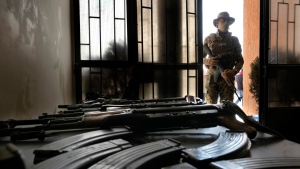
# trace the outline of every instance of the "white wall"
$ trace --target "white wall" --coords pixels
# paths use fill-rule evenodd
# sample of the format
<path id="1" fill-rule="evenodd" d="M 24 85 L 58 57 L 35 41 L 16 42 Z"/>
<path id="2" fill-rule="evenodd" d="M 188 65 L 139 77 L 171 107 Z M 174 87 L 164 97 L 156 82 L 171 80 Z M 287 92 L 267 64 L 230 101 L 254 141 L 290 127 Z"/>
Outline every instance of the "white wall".
<path id="1" fill-rule="evenodd" d="M 74 76 L 72 70 L 72 52 L 71 37 L 70 0 L 1 0 L 0 3 L 0 120 L 13 119 L 26 119 L 35 117 L 44 112 L 52 114 L 58 111 L 57 106 L 60 104 L 73 104 L 75 101 L 75 91 L 73 86 Z"/>

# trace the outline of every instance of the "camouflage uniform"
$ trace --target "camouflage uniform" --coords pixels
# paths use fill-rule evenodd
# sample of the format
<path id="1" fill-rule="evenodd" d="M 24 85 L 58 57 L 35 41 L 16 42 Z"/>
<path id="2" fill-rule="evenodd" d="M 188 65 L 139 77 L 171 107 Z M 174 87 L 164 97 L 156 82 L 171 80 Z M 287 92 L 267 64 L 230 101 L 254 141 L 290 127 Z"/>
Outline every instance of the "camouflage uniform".
<path id="1" fill-rule="evenodd" d="M 217 33 L 213 33 L 206 37 L 204 41 L 204 45 L 207 45 L 211 52 L 213 56 L 221 57 L 220 58 L 219 64 L 220 62 L 224 69 L 235 69 L 238 73 L 244 64 L 244 60 L 242 56 L 242 51 L 241 46 L 237 37 L 231 36 L 231 32 L 227 32 L 226 34 L 221 37 L 218 31 Z M 234 91 L 226 82 L 218 72 L 217 66 L 213 66 L 205 65 L 208 69 L 208 70 L 205 76 L 206 80 L 205 88 L 207 89 L 206 97 L 205 99 L 207 103 L 212 104 L 217 104 L 218 95 L 220 95 L 220 101 L 224 100 L 228 100 L 233 101 L 234 95 Z M 204 51 L 204 57 L 207 55 Z"/>

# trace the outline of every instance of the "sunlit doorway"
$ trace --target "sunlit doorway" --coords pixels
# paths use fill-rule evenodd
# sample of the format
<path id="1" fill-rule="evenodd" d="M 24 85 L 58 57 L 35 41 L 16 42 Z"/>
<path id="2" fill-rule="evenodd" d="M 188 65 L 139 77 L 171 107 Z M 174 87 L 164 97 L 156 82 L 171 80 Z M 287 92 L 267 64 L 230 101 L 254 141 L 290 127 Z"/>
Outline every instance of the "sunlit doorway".
<path id="1" fill-rule="evenodd" d="M 217 17 L 220 12 L 227 11 L 230 15 L 231 17 L 235 18 L 235 23 L 230 26 L 230 30 L 228 31 L 232 32 L 232 36 L 234 36 L 238 37 L 242 47 L 242 53 L 243 51 L 243 39 L 244 35 L 243 22 L 244 12 L 243 14 L 244 5 L 244 1 L 242 0 L 225 0 L 227 1 L 221 0 L 203 0 L 203 40 L 204 42 L 204 38 L 210 35 L 210 33 L 215 33 L 217 30 L 213 24 L 213 20 L 217 18 Z M 243 98 L 242 101 L 237 101 L 238 99 L 237 95 L 235 93 L 234 98 L 234 102 L 236 102 L 242 109 L 243 107 Z M 205 96 L 206 89 L 205 88 L 205 78 L 203 78 L 203 87 L 204 85 L 203 91 L 204 91 L 203 95 Z M 205 73 L 207 69 L 203 66 L 204 72 Z M 242 96 L 238 94 L 240 98 Z"/>

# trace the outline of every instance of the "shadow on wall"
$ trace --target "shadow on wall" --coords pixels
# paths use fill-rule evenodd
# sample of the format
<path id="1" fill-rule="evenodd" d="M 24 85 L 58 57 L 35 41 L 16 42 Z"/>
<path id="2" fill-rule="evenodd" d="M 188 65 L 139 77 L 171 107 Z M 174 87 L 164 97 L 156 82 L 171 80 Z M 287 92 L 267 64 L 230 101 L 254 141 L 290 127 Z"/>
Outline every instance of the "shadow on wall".
<path id="1" fill-rule="evenodd" d="M 91 80 L 90 82 L 92 87 L 87 93 L 91 94 L 92 93 L 96 93 L 101 97 L 108 97 L 121 98 L 123 97 L 126 86 L 128 86 L 129 80 L 132 79 L 132 72 L 131 68 L 100 68 L 99 72 L 100 76 L 89 79 L 90 78 L 82 78 L 87 81 Z M 110 61 L 127 61 L 126 48 L 124 44 L 125 43 L 116 43 L 112 41 L 111 43 L 110 41 L 108 48 L 106 48 L 102 58 L 101 59 L 101 60 Z"/>
<path id="2" fill-rule="evenodd" d="M 25 1 L 19 0 L 0 0 L 0 32 L 1 36 L 0 45 L 0 60 L 1 68 L 0 75 L 1 79 L 0 88 L 5 89 L 0 92 L 3 97 L 0 102 L 0 111 L 5 113 L 1 113 L 1 118 L 8 118 L 21 119 L 34 117 L 43 112 L 54 113 L 58 104 L 73 103 L 72 86 L 72 68 L 70 23 L 69 16 L 70 0 L 62 1 L 34 0 Z"/>

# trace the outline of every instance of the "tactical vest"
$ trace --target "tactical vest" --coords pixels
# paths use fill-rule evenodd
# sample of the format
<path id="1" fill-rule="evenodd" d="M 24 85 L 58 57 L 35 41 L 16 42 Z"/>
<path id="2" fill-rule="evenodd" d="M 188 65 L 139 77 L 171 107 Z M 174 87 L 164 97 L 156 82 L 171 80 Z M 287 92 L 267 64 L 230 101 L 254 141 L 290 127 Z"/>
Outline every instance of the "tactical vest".
<path id="1" fill-rule="evenodd" d="M 231 36 L 231 33 L 229 33 L 222 38 L 223 37 L 219 36 L 215 33 L 211 33 L 209 36 L 210 39 L 207 44 L 213 56 L 219 56 L 221 57 L 220 62 L 223 66 L 224 69 L 232 69 L 234 66 L 237 59 L 234 42 L 236 42 L 236 37 Z"/>

